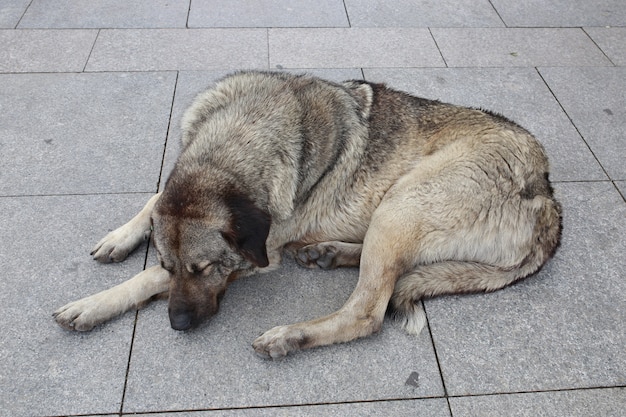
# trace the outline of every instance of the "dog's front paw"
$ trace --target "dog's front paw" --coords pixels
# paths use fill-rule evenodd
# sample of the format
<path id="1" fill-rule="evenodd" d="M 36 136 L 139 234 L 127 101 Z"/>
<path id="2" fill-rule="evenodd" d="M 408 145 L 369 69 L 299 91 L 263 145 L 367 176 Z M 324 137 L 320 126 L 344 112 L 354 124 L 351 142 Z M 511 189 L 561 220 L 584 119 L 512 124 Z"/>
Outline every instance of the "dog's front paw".
<path id="1" fill-rule="evenodd" d="M 91 252 L 94 259 L 102 263 L 119 262 L 123 261 L 141 242 L 148 239 L 150 235 L 150 231 L 137 230 L 136 228 L 131 227 L 127 224 L 109 233 L 95 245 Z"/>
<path id="2" fill-rule="evenodd" d="M 297 250 L 295 258 L 298 263 L 302 266 L 310 268 L 315 268 L 330 269 L 336 267 L 336 261 L 337 249 L 332 244 L 320 243 L 318 244 L 313 244 L 305 246 Z"/>
<path id="3" fill-rule="evenodd" d="M 262 357 L 276 359 L 286 356 L 290 352 L 301 349 L 305 344 L 307 339 L 303 331 L 292 326 L 279 326 L 273 328 L 266 332 L 254 341 L 252 346 L 257 354 Z"/>
<path id="4" fill-rule="evenodd" d="M 109 318 L 102 303 L 98 299 L 96 295 L 69 303 L 54 312 L 53 316 L 57 323 L 64 328 L 69 330 L 84 331 L 88 331 L 97 325 Z"/>

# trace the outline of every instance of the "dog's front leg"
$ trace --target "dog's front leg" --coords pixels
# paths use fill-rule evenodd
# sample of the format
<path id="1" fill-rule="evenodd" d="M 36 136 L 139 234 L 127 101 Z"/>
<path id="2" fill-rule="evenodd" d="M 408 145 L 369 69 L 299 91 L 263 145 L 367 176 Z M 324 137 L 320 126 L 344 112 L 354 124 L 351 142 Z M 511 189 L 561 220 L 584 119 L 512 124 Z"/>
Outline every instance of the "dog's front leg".
<path id="1" fill-rule="evenodd" d="M 161 194 L 161 192 L 151 197 L 141 211 L 127 223 L 120 227 L 109 233 L 97 243 L 91 252 L 92 257 L 102 263 L 115 262 L 121 262 L 143 241 L 149 239 L 151 228 L 151 216 L 154 207 Z"/>
<path id="2" fill-rule="evenodd" d="M 88 297 L 69 303 L 52 314 L 58 324 L 69 330 L 86 331 L 101 323 L 132 309 L 140 307 L 154 296 L 168 291 L 170 276 L 168 272 L 159 266 L 154 266 L 138 274 L 126 282 Z"/>
<path id="3" fill-rule="evenodd" d="M 292 351 L 337 343 L 346 342 L 361 337 L 367 336 L 380 330 L 388 303 L 393 291 L 398 272 L 395 266 L 391 263 L 377 262 L 382 259 L 377 256 L 368 256 L 364 245 L 364 255 L 362 259 L 359 278 L 356 288 L 344 306 L 336 312 L 321 318 L 291 325 L 275 327 L 262 335 L 253 342 L 253 347 L 258 354 L 264 357 L 278 358 L 286 355 Z"/>

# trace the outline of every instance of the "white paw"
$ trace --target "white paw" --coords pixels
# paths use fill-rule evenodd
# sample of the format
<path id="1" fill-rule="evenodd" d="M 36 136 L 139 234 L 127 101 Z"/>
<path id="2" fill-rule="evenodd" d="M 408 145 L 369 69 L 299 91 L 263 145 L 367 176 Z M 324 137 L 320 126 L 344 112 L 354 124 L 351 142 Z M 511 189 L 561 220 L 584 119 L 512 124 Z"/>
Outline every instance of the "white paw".
<path id="1" fill-rule="evenodd" d="M 53 317 L 59 325 L 69 330 L 83 331 L 87 331 L 111 317 L 110 310 L 99 293 L 67 304 L 54 312 Z"/>
<path id="2" fill-rule="evenodd" d="M 262 357 L 276 359 L 286 356 L 290 352 L 298 350 L 308 341 L 303 331 L 292 326 L 278 326 L 267 331 L 253 342 L 253 347 L 256 353 Z"/>
<path id="3" fill-rule="evenodd" d="M 92 257 L 102 263 L 117 262 L 121 262 L 142 242 L 148 239 L 150 235 L 150 230 L 144 230 L 138 227 L 134 227 L 131 223 L 129 223 L 109 233 L 97 243 L 91 252 Z"/>

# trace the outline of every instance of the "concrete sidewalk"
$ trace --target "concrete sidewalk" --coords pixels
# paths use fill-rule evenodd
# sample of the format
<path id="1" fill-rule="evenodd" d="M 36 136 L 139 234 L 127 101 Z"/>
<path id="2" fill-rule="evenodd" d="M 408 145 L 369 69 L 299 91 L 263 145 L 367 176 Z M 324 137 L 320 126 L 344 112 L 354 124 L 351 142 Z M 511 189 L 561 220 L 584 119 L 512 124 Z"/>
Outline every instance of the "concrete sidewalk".
<path id="1" fill-rule="evenodd" d="M 320 0 L 313 2 L 290 0 L 3 0 L 0 4 L 0 108 L 0 312 L 0 416 L 150 415 L 203 417 L 278 416 L 626 416 L 626 46 L 626 5 L 623 0 L 438 0 Z M 357 270 L 308 271 L 288 262 L 275 273 L 242 279 L 231 286 L 215 319 L 195 331 L 180 333 L 170 329 L 165 302 L 157 302 L 136 314 L 128 314 L 83 335 L 67 332 L 55 325 L 50 313 L 65 303 L 119 283 L 156 261 L 153 252 L 145 244 L 122 264 L 99 265 L 89 257 L 90 247 L 109 231 L 127 221 L 163 183 L 177 154 L 181 113 L 195 94 L 229 71 L 246 68 L 306 71 L 336 80 L 362 77 L 430 98 L 495 110 L 527 127 L 546 145 L 553 166 L 552 178 L 564 209 L 564 240 L 555 258 L 536 276 L 494 294 L 436 298 L 425 302 L 429 325 L 419 337 L 408 336 L 393 321 L 386 321 L 381 333 L 365 340 L 298 353 L 276 362 L 256 358 L 250 345 L 256 336 L 271 327 L 327 314 L 342 305 L 356 282 Z"/>

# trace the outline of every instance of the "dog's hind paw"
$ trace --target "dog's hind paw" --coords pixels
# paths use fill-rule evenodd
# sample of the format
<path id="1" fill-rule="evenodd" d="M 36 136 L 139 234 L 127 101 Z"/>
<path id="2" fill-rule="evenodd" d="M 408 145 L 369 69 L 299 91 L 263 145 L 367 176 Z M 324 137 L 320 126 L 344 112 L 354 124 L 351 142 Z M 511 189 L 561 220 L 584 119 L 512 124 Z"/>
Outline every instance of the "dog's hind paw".
<path id="1" fill-rule="evenodd" d="M 271 329 L 266 332 L 254 341 L 252 345 L 256 353 L 263 358 L 268 358 L 276 359 L 284 357 L 290 352 L 301 349 L 306 342 L 306 337 L 301 329 L 295 329 L 291 326 L 279 326 Z"/>
<path id="2" fill-rule="evenodd" d="M 131 227 L 127 224 L 109 233 L 95 245 L 90 254 L 92 255 L 94 259 L 102 263 L 121 262 L 142 242 L 148 239 L 150 235 L 150 231 L 137 230 L 136 228 Z"/>

